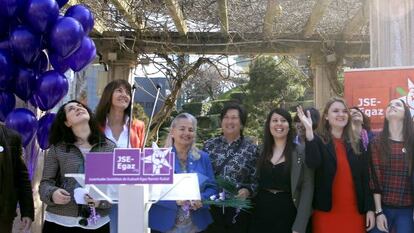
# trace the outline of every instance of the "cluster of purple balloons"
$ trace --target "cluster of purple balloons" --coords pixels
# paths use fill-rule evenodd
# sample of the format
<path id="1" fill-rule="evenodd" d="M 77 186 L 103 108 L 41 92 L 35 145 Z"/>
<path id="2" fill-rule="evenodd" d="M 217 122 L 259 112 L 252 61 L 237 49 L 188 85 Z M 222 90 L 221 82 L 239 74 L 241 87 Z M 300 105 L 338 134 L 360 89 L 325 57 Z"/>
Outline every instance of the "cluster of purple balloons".
<path id="1" fill-rule="evenodd" d="M 39 144 L 42 149 L 48 149 L 47 136 L 55 114 L 50 113 L 46 114 L 38 121 L 35 116 L 30 110 L 22 108 L 15 109 L 16 101 L 16 96 L 25 102 L 29 101 L 31 105 L 45 111 L 52 109 L 68 92 L 69 84 L 64 74 L 69 68 L 76 72 L 80 71 L 93 61 L 96 56 L 96 48 L 94 42 L 87 36 L 93 28 L 94 20 L 91 10 L 86 6 L 81 4 L 72 6 L 67 9 L 64 15 L 60 15 L 60 8 L 66 4 L 69 0 L 0 0 L 0 121 L 5 122 L 6 126 L 16 130 L 21 134 L 24 147 L 30 142 L 36 133 Z M 49 70 L 49 61 L 54 70 Z"/>

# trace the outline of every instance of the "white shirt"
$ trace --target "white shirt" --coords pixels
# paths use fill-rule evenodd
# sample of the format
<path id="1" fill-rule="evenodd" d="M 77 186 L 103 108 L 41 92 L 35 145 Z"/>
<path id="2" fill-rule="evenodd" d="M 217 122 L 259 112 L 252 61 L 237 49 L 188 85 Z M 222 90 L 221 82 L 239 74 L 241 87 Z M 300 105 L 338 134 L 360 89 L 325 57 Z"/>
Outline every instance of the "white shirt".
<path id="1" fill-rule="evenodd" d="M 112 134 L 112 131 L 109 125 L 109 123 L 108 118 L 106 121 L 105 130 L 104 132 L 106 137 L 110 140 L 116 143 L 118 149 L 119 148 L 128 148 L 128 130 L 129 130 L 127 122 L 130 122 L 129 121 L 129 117 L 126 117 L 125 122 L 126 122 L 123 126 L 123 129 L 117 141 Z M 130 148 L 131 146 L 129 142 Z"/>

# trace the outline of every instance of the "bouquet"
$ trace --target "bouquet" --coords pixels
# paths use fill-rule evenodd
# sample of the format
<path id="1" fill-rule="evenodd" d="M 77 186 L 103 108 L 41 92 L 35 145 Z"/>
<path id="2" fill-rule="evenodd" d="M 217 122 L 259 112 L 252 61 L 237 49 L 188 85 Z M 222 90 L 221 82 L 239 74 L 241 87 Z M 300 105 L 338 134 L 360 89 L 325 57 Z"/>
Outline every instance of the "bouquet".
<path id="1" fill-rule="evenodd" d="M 216 177 L 216 181 L 220 191 L 221 190 L 222 190 L 219 194 L 210 196 L 210 200 L 203 200 L 202 203 L 206 205 L 212 205 L 222 207 L 231 207 L 235 208 L 240 211 L 241 210 L 245 211 L 248 209 L 252 208 L 252 205 L 250 199 L 244 199 L 238 198 L 236 197 L 238 193 L 239 188 L 233 183 L 221 177 Z"/>
<path id="2" fill-rule="evenodd" d="M 216 181 L 220 191 L 222 190 L 219 194 L 210 196 L 210 199 L 202 200 L 202 205 L 212 205 L 220 207 L 223 207 L 223 213 L 224 211 L 224 207 L 232 207 L 236 209 L 236 213 L 233 217 L 232 223 L 234 224 L 236 223 L 236 219 L 239 214 L 241 210 L 246 211 L 252 207 L 250 199 L 245 199 L 237 198 L 239 187 L 233 183 L 221 177 L 216 177 Z M 184 218 L 189 218 L 191 209 L 192 203 L 191 201 L 185 201 L 181 207 L 184 213 Z"/>

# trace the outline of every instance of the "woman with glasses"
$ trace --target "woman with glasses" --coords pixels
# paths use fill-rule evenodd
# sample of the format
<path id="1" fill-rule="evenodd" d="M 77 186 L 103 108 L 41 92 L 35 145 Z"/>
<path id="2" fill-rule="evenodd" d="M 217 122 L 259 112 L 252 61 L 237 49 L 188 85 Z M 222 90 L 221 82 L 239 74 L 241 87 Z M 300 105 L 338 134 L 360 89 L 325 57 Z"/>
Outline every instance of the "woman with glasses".
<path id="1" fill-rule="evenodd" d="M 86 194 L 84 198 L 88 205 L 80 205 L 75 202 L 74 197 L 74 189 L 80 186 L 75 179 L 64 176 L 69 173 L 84 173 L 85 152 L 112 152 L 115 146 L 110 140 L 106 139 L 99 129 L 91 111 L 81 103 L 75 100 L 72 100 L 61 106 L 52 125 L 49 140 L 51 146 L 45 158 L 44 163 L 43 176 L 40 183 L 39 192 L 41 200 L 47 205 L 43 230 L 43 233 L 71 233 L 96 232 L 109 233 L 109 219 L 108 215 L 112 205 L 106 201 L 95 201 Z M 99 216 L 93 221 L 88 222 L 88 218 L 94 217 L 93 212 L 93 208 Z"/>

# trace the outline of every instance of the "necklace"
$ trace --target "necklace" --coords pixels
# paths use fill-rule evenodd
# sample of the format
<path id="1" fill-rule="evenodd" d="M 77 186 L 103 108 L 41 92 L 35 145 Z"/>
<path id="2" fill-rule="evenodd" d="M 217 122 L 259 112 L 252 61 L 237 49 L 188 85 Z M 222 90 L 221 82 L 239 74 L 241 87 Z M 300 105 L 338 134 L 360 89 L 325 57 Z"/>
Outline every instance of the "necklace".
<path id="1" fill-rule="evenodd" d="M 187 168 L 186 169 L 187 161 L 185 160 L 179 159 L 179 162 L 181 170 L 185 172 Z"/>

